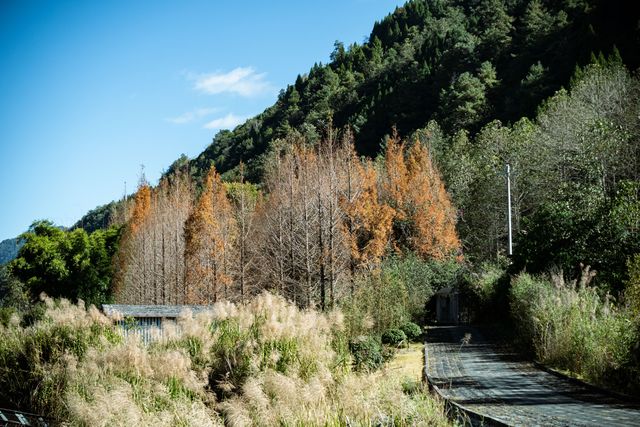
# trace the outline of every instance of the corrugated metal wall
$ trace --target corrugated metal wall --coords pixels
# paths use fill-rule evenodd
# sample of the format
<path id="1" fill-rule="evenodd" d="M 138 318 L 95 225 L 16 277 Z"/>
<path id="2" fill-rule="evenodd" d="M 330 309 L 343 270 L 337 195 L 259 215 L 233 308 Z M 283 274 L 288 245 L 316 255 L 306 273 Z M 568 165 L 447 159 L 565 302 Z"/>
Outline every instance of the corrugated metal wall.
<path id="1" fill-rule="evenodd" d="M 125 337 L 132 335 L 140 336 L 143 342 L 147 344 L 154 340 L 157 336 L 162 336 L 163 330 L 163 322 L 165 323 L 170 322 L 175 324 L 175 319 L 170 319 L 158 317 L 146 317 L 144 318 L 126 319 L 117 321 L 116 323 L 121 329 Z"/>

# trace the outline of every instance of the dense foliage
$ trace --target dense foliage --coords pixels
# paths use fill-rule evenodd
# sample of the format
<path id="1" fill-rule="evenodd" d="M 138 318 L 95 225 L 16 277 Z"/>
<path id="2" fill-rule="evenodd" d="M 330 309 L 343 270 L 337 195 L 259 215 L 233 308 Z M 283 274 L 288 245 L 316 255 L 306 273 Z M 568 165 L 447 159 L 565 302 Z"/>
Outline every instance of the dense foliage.
<path id="1" fill-rule="evenodd" d="M 383 344 L 396 345 L 396 346 L 406 342 L 407 338 L 406 334 L 400 329 L 392 328 L 394 329 L 389 329 L 382 334 L 381 339 Z"/>
<path id="2" fill-rule="evenodd" d="M 318 64 L 283 90 L 273 106 L 231 131 L 220 131 L 207 149 L 192 161 L 183 156 L 171 165 L 155 189 L 142 178 L 136 195 L 92 210 L 68 233 L 40 221 L 21 237 L 26 244 L 0 280 L 0 296 L 19 305 L 25 288 L 32 292 L 101 302 L 113 297 L 128 303 L 213 303 L 220 300 L 243 301 L 267 288 L 305 308 L 343 309 L 347 339 L 357 367 L 376 369 L 386 357 L 379 341 L 396 344 L 420 332 L 406 322 L 424 320 L 425 304 L 439 288 L 461 285 L 468 318 L 487 321 L 511 315 L 525 344 L 539 359 L 603 383 L 637 386 L 638 356 L 632 351 L 640 329 L 640 121 L 640 76 L 634 71 L 640 64 L 640 29 L 633 3 L 598 0 L 412 0 L 375 25 L 367 42 L 346 47 L 337 41 L 329 65 Z M 236 390 L 253 374 L 262 378 L 249 389 L 259 398 L 274 376 L 263 376 L 251 363 L 256 327 L 224 321 L 213 325 L 220 339 L 206 356 L 231 363 L 233 372 L 210 370 L 217 396 L 233 396 L 241 409 L 232 416 L 249 420 L 265 408 Z M 303 363 L 296 341 L 259 343 L 263 365 L 286 376 L 290 361 L 268 359 L 274 354 L 292 354 L 296 364 Z M 507 256 L 506 164 L 510 171 L 515 254 Z M 297 366 L 296 385 L 313 373 L 313 365 Z M 111 224 L 124 224 L 118 251 L 118 228 L 103 229 Z"/>
<path id="3" fill-rule="evenodd" d="M 348 126 L 354 131 L 358 153 L 370 155 L 377 153 L 383 137 L 395 125 L 400 133 L 407 134 L 426 125 L 429 120 L 438 119 L 447 131 L 466 129 L 474 132 L 491 120 L 513 121 L 533 113 L 541 101 L 568 82 L 577 64 L 587 64 L 591 52 L 610 52 L 614 45 L 618 47 L 626 63 L 634 68 L 640 65 L 637 19 L 632 2 L 614 3 L 602 0 L 545 1 L 541 0 L 411 0 L 375 25 L 366 43 L 347 46 L 337 41 L 329 65 L 317 64 L 281 92 L 276 103 L 232 131 L 225 130 L 218 133 L 209 147 L 187 166 L 195 176 L 204 177 L 212 163 L 229 177 L 237 176 L 240 161 L 247 163 L 247 176 L 251 181 L 261 180 L 266 152 L 272 150 L 274 140 L 298 132 L 313 142 L 320 140 L 331 121 L 338 128 Z M 184 157 L 177 161 L 168 172 L 188 165 Z"/>
<path id="4" fill-rule="evenodd" d="M 394 124 L 405 135 L 413 132 L 431 152 L 458 213 L 458 229 L 466 259 L 474 261 L 495 261 L 506 254 L 506 197 L 503 172 L 505 163 L 511 163 L 516 244 L 515 271 L 526 268 L 537 273 L 558 266 L 570 277 L 583 262 L 598 271 L 597 284 L 619 292 L 626 277 L 626 259 L 639 250 L 633 206 L 637 197 L 635 164 L 624 159 L 637 158 L 638 135 L 637 118 L 638 80 L 623 64 L 632 70 L 640 64 L 636 13 L 630 3 L 616 4 L 598 0 L 561 1 L 429 0 L 409 2 L 375 25 L 367 42 L 346 47 L 337 42 L 329 64 L 317 65 L 282 92 L 276 104 L 234 130 L 220 132 L 209 147 L 193 161 L 183 156 L 168 168 L 166 177 L 186 172 L 201 182 L 213 163 L 224 179 L 266 180 L 275 154 L 301 139 L 311 145 L 330 138 L 332 126 L 349 127 L 359 154 L 376 154 Z M 409 225 L 397 215 L 393 221 L 393 232 L 401 238 Z M 111 207 L 105 206 L 85 219 L 103 218 Z M 402 189 L 421 191 L 415 182 Z M 365 212 L 360 213 L 360 221 L 370 221 Z M 611 52 L 608 59 L 596 52 Z M 389 215 L 382 209 L 380 222 Z M 571 81 L 570 90 L 560 89 Z"/>
<path id="5" fill-rule="evenodd" d="M 11 310 L 6 311 L 6 315 L 9 315 L 15 311 L 23 311 L 27 309 L 30 301 L 30 296 L 25 287 L 25 285 L 11 274 L 7 266 L 0 266 L 0 309 L 5 308 L 10 308 Z"/>
<path id="6" fill-rule="evenodd" d="M 112 296 L 111 280 L 112 276 L 112 258 L 116 251 L 119 235 L 119 229 L 114 227 L 106 230 L 98 230 L 88 235 L 83 229 L 65 231 L 45 220 L 33 224 L 28 231 L 19 237 L 25 242 L 18 254 L 18 257 L 9 264 L 9 269 L 13 276 L 23 282 L 34 299 L 43 292 L 50 296 L 78 299 L 97 304 L 111 300 Z"/>
<path id="7" fill-rule="evenodd" d="M 268 289 L 294 301 L 301 307 L 318 307 L 323 310 L 334 308 L 339 300 L 367 298 L 360 288 L 377 287 L 374 295 L 407 292 L 409 296 L 398 300 L 398 312 L 377 323 L 382 325 L 399 320 L 421 319 L 425 301 L 439 284 L 450 281 L 449 277 L 437 277 L 440 272 L 454 272 L 460 245 L 455 228 L 456 214 L 427 146 L 418 141 L 402 141 L 395 135 L 387 141 L 384 159 L 374 162 L 356 155 L 347 131 L 342 136 L 324 140 L 315 146 L 301 136 L 293 141 L 285 140 L 281 151 L 271 156 L 262 190 L 243 182 L 223 183 L 215 168 L 211 168 L 198 194 L 190 175 L 180 172 L 165 178 L 156 189 L 142 181 L 133 201 L 116 257 L 115 287 L 117 301 L 125 303 L 148 304 L 170 303 L 209 304 L 221 300 L 239 301 Z M 387 268 L 384 260 L 395 255 L 399 260 L 390 261 Z"/>
<path id="8" fill-rule="evenodd" d="M 635 160 L 639 154 L 640 129 L 638 122 L 640 91 L 640 79 L 628 71 L 615 53 L 608 57 L 595 58 L 593 63 L 578 70 L 570 89 L 559 91 L 540 106 L 535 120 L 522 119 L 510 126 L 496 121 L 484 126 L 473 139 L 464 131 L 448 135 L 434 121 L 417 133 L 417 138 L 432 147 L 445 182 L 459 213 L 458 229 L 467 259 L 476 263 L 486 261 L 496 262 L 507 255 L 507 225 L 505 164 L 510 163 L 513 226 L 515 239 L 512 273 L 524 269 L 536 273 L 552 268 L 562 269 L 568 277 L 575 276 L 580 263 L 591 266 L 599 272 L 594 281 L 601 287 L 620 292 L 625 277 L 627 259 L 640 250 L 638 188 L 639 172 Z"/>
<path id="9" fill-rule="evenodd" d="M 85 230 L 88 234 L 100 229 L 105 229 L 117 222 L 118 210 L 121 207 L 122 201 L 113 201 L 108 204 L 96 207 L 88 212 L 70 228 L 72 229 L 81 228 Z"/>
<path id="10" fill-rule="evenodd" d="M 416 341 L 421 337 L 422 333 L 422 329 L 415 323 L 411 322 L 407 322 L 400 328 L 405 334 L 408 340 L 412 341 Z"/>

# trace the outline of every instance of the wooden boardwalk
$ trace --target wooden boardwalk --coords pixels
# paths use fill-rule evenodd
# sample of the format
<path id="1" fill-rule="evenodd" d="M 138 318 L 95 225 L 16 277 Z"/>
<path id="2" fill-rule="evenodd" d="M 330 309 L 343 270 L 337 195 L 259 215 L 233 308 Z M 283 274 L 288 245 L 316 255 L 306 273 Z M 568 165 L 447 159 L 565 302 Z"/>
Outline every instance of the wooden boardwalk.
<path id="1" fill-rule="evenodd" d="M 444 398 L 469 411 L 485 417 L 485 424 L 523 426 L 640 426 L 640 404 L 630 402 L 588 386 L 557 376 L 537 368 L 531 363 L 519 360 L 512 354 L 500 349 L 484 338 L 478 329 L 462 326 L 440 326 L 429 329 L 425 349 L 425 374 L 430 382 Z"/>

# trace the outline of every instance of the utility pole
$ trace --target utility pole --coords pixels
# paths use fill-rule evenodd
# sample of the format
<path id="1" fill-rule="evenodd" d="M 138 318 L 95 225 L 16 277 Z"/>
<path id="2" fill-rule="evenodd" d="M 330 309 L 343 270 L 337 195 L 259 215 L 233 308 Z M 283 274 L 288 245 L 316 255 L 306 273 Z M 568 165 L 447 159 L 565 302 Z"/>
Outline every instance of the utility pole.
<path id="1" fill-rule="evenodd" d="M 506 165 L 507 188 L 508 208 L 507 217 L 508 215 L 508 256 L 512 256 L 513 252 L 512 251 L 512 219 L 511 196 L 511 185 L 510 180 L 511 170 L 510 165 L 508 162 Z"/>

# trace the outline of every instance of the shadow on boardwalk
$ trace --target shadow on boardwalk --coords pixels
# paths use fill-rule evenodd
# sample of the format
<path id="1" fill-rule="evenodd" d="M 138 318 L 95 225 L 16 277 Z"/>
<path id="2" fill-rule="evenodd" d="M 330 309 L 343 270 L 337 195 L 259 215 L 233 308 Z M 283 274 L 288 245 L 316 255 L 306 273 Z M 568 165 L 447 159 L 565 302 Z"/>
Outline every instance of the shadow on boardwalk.
<path id="1" fill-rule="evenodd" d="M 465 326 L 437 326 L 429 329 L 425 351 L 425 372 L 431 384 L 435 385 L 443 396 L 467 409 L 495 420 L 494 424 L 556 426 L 640 426 L 640 404 L 626 401 L 588 386 L 562 378 L 535 367 L 532 363 L 522 360 L 515 355 L 486 339 L 481 329 Z"/>

